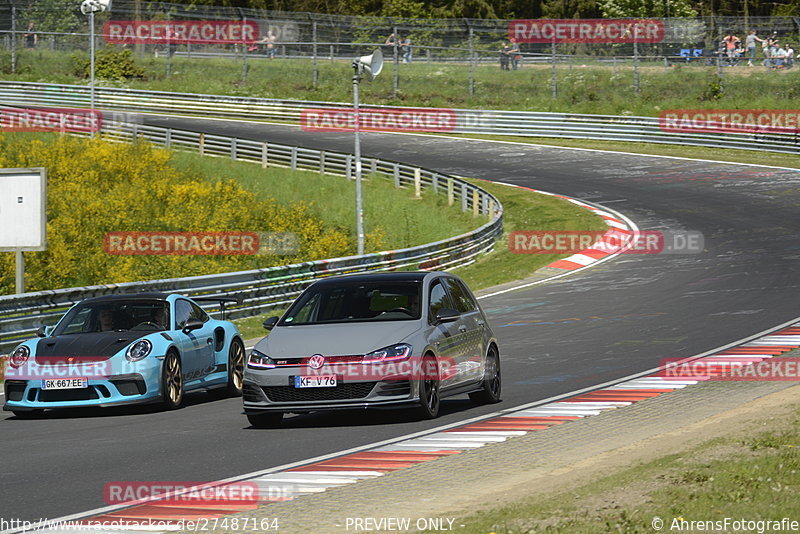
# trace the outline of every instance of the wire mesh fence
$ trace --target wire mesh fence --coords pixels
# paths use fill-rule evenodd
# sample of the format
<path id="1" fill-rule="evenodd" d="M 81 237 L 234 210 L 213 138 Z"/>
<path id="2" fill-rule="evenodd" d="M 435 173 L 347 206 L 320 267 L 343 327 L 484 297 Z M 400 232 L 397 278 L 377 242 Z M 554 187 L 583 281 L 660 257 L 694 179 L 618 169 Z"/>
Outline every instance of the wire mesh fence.
<path id="1" fill-rule="evenodd" d="M 768 38 L 790 44 L 800 42 L 800 17 L 711 17 L 655 19 L 664 27 L 658 42 L 566 42 L 555 38 L 550 42 L 509 44 L 511 21 L 491 19 L 410 19 L 284 12 L 228 7 L 116 0 L 111 11 L 97 14 L 96 48 L 128 49 L 138 58 L 162 58 L 169 77 L 171 58 L 178 57 L 202 64 L 203 60 L 225 58 L 241 63 L 242 82 L 247 80 L 248 62 L 277 58 L 300 60 L 307 66 L 307 80 L 316 86 L 322 62 L 350 61 L 381 46 L 393 76 L 393 91 L 396 96 L 406 63 L 461 64 L 469 73 L 467 90 L 471 96 L 475 89 L 474 68 L 491 64 L 499 68 L 522 68 L 527 65 L 553 66 L 552 91 L 557 94 L 555 69 L 576 65 L 635 70 L 634 94 L 639 92 L 639 67 L 699 66 L 721 68 L 752 63 L 769 66 L 770 47 L 761 45 Z M 19 0 L 0 4 L 0 71 L 16 73 L 19 53 L 32 49 L 79 54 L 89 53 L 89 19 L 80 13 L 78 1 L 54 0 Z M 181 38 L 202 23 L 208 23 L 212 34 L 198 32 L 197 39 Z M 725 37 L 737 35 L 740 45 L 729 54 Z M 752 29 L 759 41 L 746 39 Z M 751 51 L 746 45 L 756 43 Z"/>

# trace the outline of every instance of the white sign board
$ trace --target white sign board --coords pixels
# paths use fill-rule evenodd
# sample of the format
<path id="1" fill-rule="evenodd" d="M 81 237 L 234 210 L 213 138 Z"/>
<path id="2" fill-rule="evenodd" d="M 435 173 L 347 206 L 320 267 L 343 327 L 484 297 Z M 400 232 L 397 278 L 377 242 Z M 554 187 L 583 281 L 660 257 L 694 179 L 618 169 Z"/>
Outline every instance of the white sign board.
<path id="1" fill-rule="evenodd" d="M 30 168 L 28 169 L 0 169 L 0 251 L 40 251 L 46 249 L 46 170 L 42 168 Z"/>

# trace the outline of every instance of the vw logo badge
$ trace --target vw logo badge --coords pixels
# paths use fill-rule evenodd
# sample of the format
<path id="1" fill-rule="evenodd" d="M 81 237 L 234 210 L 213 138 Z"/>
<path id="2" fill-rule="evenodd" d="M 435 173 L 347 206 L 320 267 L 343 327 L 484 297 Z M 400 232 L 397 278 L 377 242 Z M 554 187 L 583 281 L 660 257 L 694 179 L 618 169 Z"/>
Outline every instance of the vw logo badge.
<path id="1" fill-rule="evenodd" d="M 325 359 L 323 355 L 319 354 L 315 354 L 310 358 L 308 362 L 308 366 L 313 369 L 320 369 L 325 364 Z"/>

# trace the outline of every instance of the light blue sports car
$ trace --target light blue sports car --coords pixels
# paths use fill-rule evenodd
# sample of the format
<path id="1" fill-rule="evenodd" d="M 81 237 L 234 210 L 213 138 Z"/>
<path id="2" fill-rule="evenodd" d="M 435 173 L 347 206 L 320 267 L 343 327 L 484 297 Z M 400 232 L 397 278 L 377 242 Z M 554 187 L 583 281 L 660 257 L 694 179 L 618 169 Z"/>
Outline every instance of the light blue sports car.
<path id="1" fill-rule="evenodd" d="M 9 355 L 5 368 L 5 409 L 23 419 L 41 415 L 45 409 L 99 406 L 160 402 L 167 409 L 178 409 L 183 403 L 185 392 L 204 389 L 223 388 L 232 396 L 241 395 L 244 358 L 244 346 L 236 326 L 227 321 L 213 319 L 193 300 L 178 294 L 142 293 L 130 295 L 114 295 L 90 298 L 73 306 L 54 327 L 41 327 L 37 333 L 40 337 L 23 342 Z M 202 299 L 222 302 L 234 299 L 216 298 Z"/>

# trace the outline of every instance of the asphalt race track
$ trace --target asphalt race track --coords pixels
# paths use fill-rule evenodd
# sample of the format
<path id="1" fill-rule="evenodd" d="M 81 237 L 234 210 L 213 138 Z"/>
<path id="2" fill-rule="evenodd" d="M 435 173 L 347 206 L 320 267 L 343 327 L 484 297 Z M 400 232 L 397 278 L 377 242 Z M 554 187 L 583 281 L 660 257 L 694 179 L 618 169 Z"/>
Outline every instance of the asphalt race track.
<path id="1" fill-rule="evenodd" d="M 482 300 L 499 338 L 503 364 L 505 408 L 590 386 L 657 366 L 661 358 L 691 356 L 782 323 L 799 315 L 800 289 L 800 216 L 800 171 L 474 141 L 368 133 L 361 138 L 363 155 L 417 164 L 445 172 L 513 183 L 577 197 L 616 209 L 635 221 L 641 230 L 694 230 L 704 234 L 706 253 L 690 255 L 625 255 L 561 280 Z M 435 421 L 418 422 L 401 412 L 316 414 L 286 418 L 283 429 L 251 430 L 241 412 L 241 399 L 215 399 L 203 393 L 189 396 L 189 405 L 180 411 L 163 413 L 153 408 L 68 411 L 37 421 L 17 421 L 8 412 L 0 416 L 0 449 L 4 450 L 0 489 L 0 516 L 28 520 L 58 517 L 104 506 L 102 486 L 111 481 L 210 481 L 267 468 L 386 439 L 497 410 L 497 406 L 473 408 L 466 398 L 442 402 L 443 415 Z M 352 134 L 305 134 L 295 127 L 171 118 L 146 118 L 146 123 L 333 150 L 352 152 Z"/>

